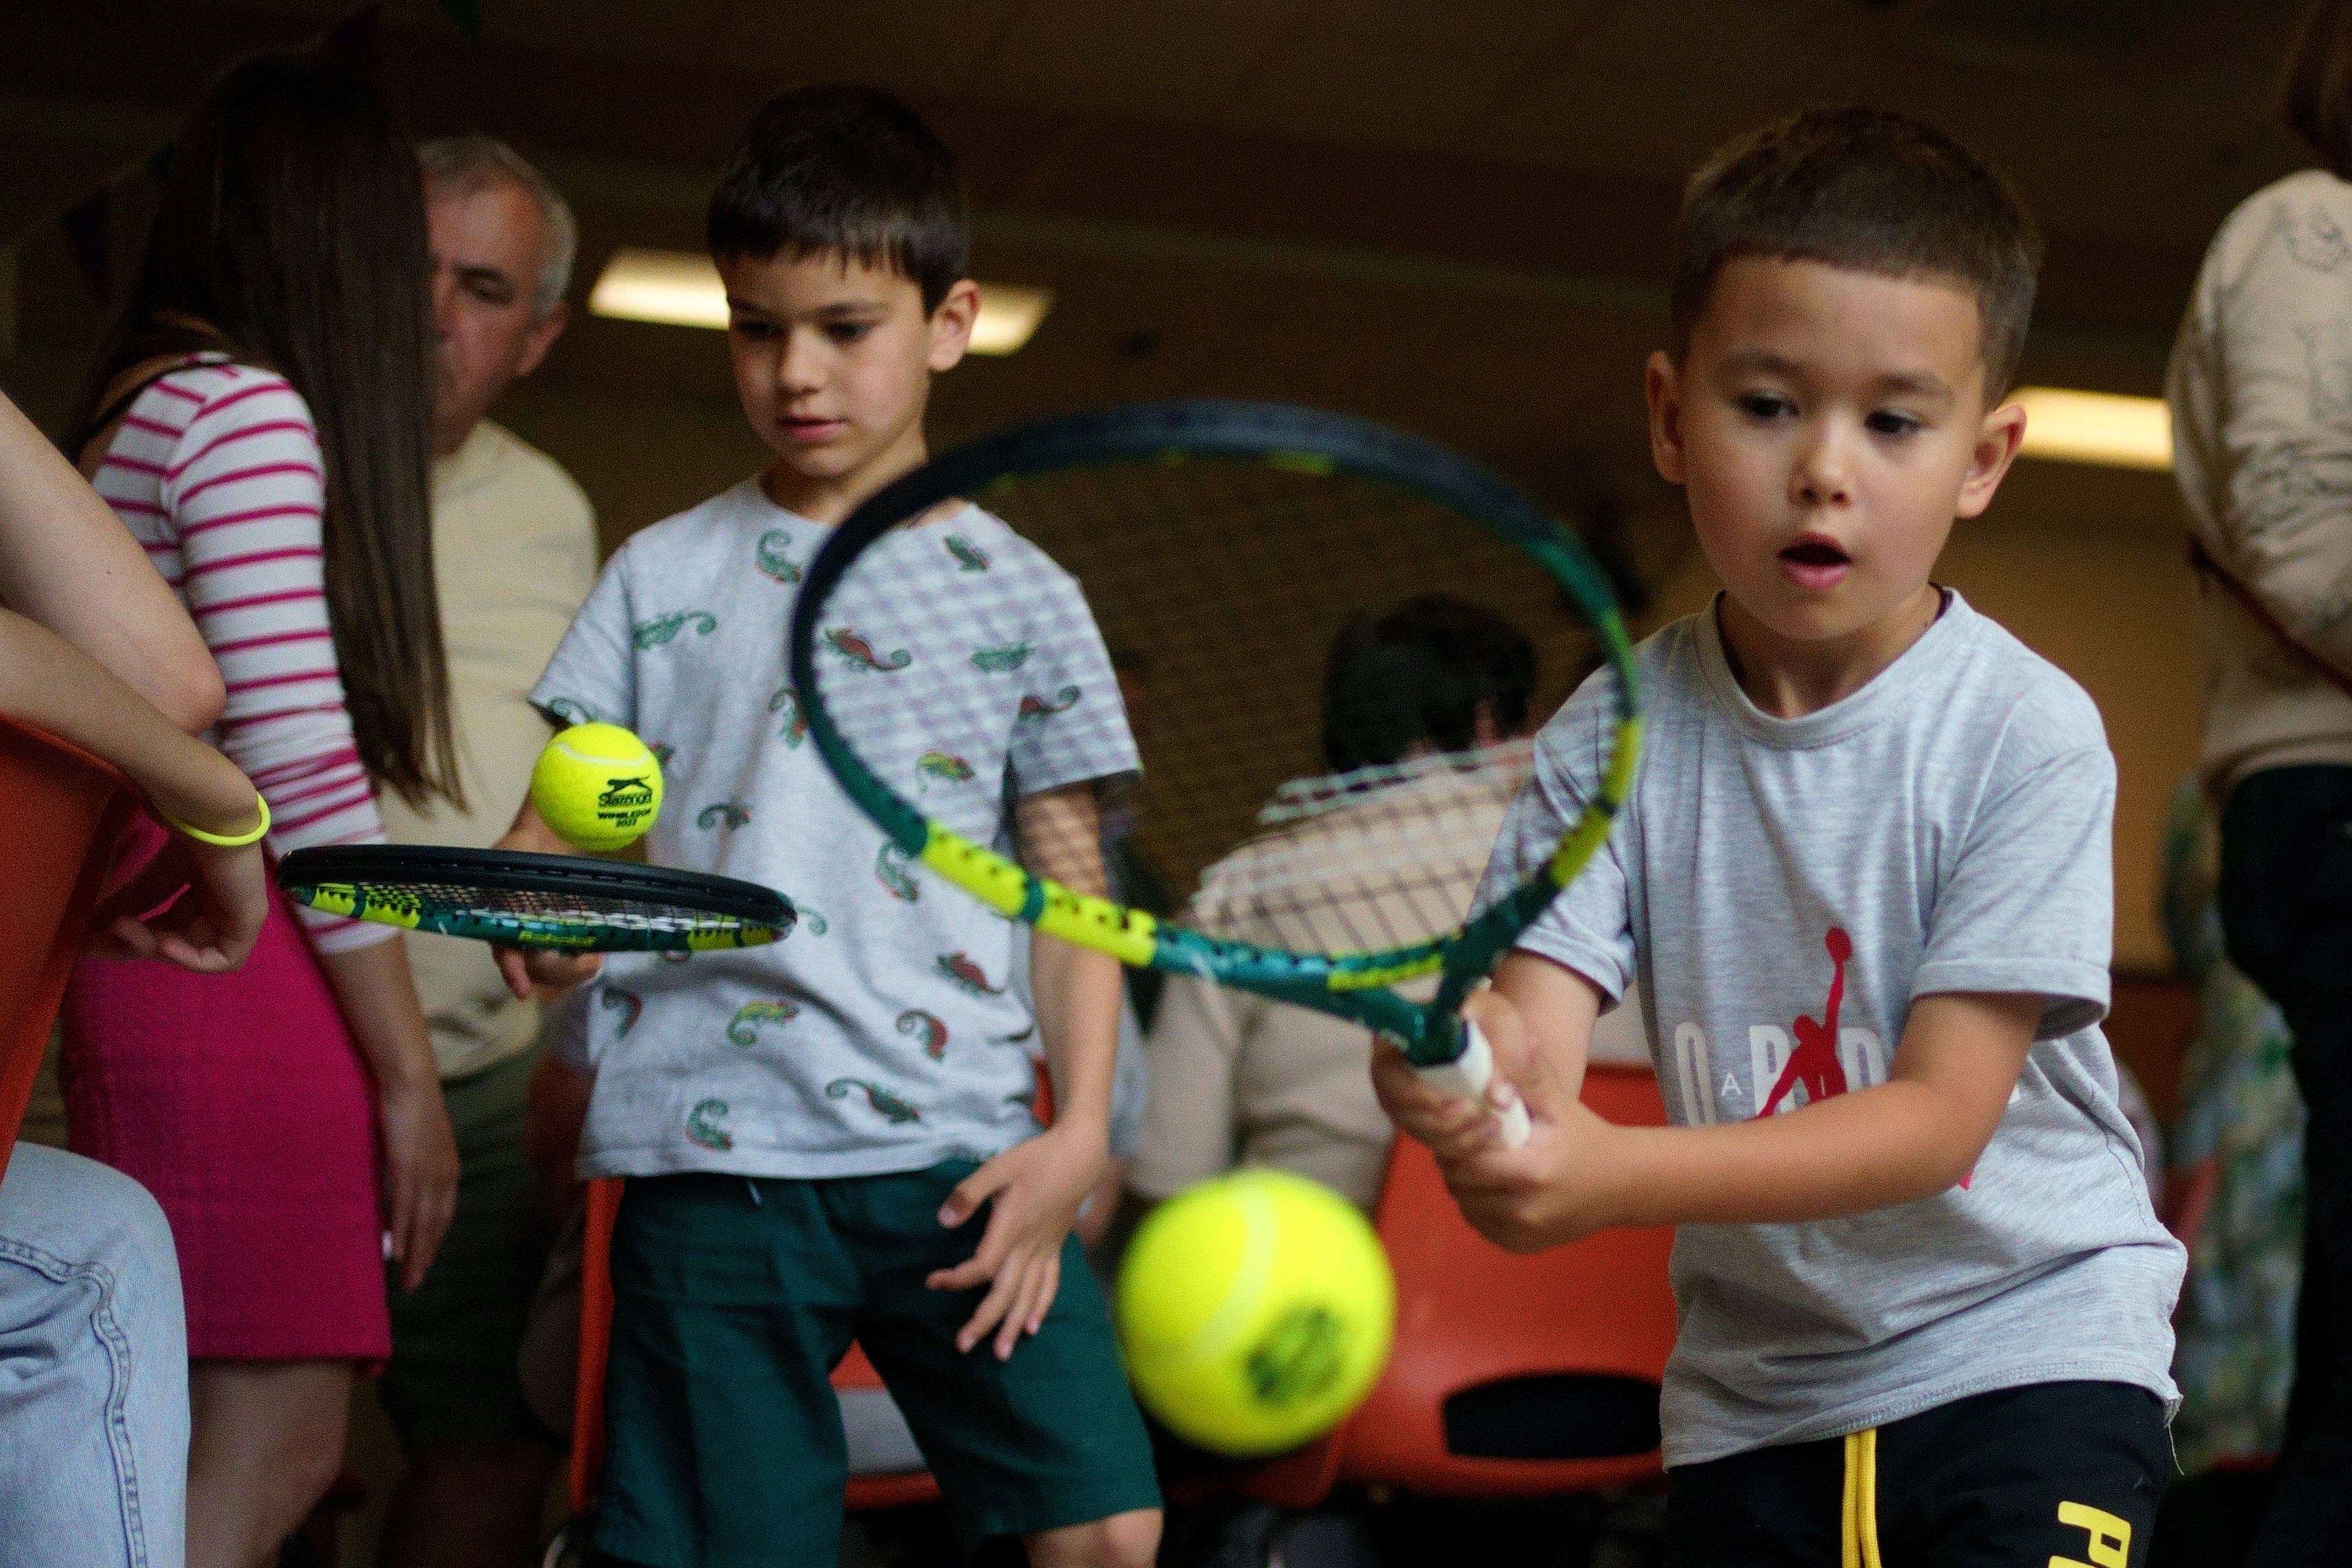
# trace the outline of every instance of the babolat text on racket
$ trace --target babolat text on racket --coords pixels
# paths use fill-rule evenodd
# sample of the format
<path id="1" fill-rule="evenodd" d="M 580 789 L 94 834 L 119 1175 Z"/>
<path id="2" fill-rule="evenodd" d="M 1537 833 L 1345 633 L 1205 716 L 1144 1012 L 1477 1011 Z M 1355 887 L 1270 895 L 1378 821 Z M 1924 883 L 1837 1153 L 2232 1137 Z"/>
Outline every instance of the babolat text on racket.
<path id="1" fill-rule="evenodd" d="M 519 947 L 577 952 L 709 950 L 759 946 L 780 940 L 797 918 L 790 901 L 766 887 L 722 876 L 594 859 L 453 847 L 359 845 L 299 850 L 278 865 L 278 882 L 292 901 L 337 915 Z"/>
<path id="2" fill-rule="evenodd" d="M 1395 1040 L 1422 1071 L 1455 1094 L 1483 1094 L 1492 1052 L 1458 1014 L 1465 997 L 1601 845 L 1633 779 L 1641 732 L 1632 648 L 1606 577 L 1567 527 L 1498 476 L 1438 445 L 1352 417 L 1283 404 L 1184 400 L 1052 418 L 977 440 L 900 477 L 841 522 L 807 566 L 792 620 L 785 705 L 843 787 L 884 831 L 877 874 L 902 898 L 921 896 L 905 864 L 914 860 L 1002 914 L 1136 967 L 1191 975 L 1354 1020 Z M 1466 925 L 1461 923 L 1500 808 L 1463 844 L 1463 784 L 1499 746 L 1421 733 L 1444 695 L 1450 653 L 1396 691 L 1400 712 L 1374 719 L 1415 740 L 1401 750 L 1336 735 L 1323 688 L 1327 653 L 1349 624 L 1432 594 L 1504 617 L 1533 641 L 1556 675 L 1551 698 L 1596 657 L 1612 669 L 1617 721 L 1600 789 L 1539 868 Z M 1007 783 L 923 734 L 971 735 L 994 723 L 1015 795 L 1058 780 L 1021 777 L 1049 725 L 1103 723 L 1110 670 L 1060 656 L 1077 646 L 1106 647 L 1129 685 L 1143 766 L 1140 788 L 1105 807 L 1108 898 L 1071 891 L 940 820 L 992 821 L 977 789 L 1003 800 Z M 1381 765 L 1328 779 L 1352 837 L 1261 811 L 1366 748 Z M 1031 545 L 1076 579 L 1085 599 L 1041 592 Z M 1181 919 L 1139 907 L 1155 882 L 1180 899 L 1202 886 Z M 1025 842 L 1019 852 L 1036 864 L 1070 863 Z M 1521 1106 L 1504 1129 L 1513 1143 L 1528 1134 Z M 1430 845 L 1454 841 L 1452 862 L 1432 864 Z M 965 502 L 1010 525 L 1012 539 Z"/>

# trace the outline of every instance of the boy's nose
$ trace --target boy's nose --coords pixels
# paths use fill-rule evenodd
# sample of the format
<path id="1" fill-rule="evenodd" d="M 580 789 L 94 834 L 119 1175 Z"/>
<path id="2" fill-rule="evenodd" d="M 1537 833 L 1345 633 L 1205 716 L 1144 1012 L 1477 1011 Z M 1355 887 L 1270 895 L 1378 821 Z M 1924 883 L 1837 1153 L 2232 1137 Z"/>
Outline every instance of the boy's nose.
<path id="1" fill-rule="evenodd" d="M 780 390 L 789 393 L 799 393 L 818 390 L 823 383 L 822 356 L 812 334 L 795 330 L 787 333 L 777 367 L 777 381 Z"/>
<path id="2" fill-rule="evenodd" d="M 1792 499 L 1801 505 L 1811 507 L 1843 506 L 1851 502 L 1851 472 L 1846 454 L 1834 435 L 1825 434 L 1802 449 L 1791 476 Z"/>

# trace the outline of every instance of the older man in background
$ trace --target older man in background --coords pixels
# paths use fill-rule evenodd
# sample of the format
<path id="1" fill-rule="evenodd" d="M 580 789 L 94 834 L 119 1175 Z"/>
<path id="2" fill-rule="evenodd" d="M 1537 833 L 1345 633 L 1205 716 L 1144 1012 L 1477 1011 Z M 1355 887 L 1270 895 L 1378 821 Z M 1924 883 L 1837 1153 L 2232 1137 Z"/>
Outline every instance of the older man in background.
<path id="1" fill-rule="evenodd" d="M 592 510 L 581 490 L 554 462 L 485 416 L 510 384 L 538 366 L 564 328 L 577 229 L 568 205 L 545 178 L 499 141 L 471 135 L 427 142 L 419 151 L 428 207 L 438 343 L 434 487 L 435 561 L 467 808 L 414 811 L 389 796 L 381 803 L 394 842 L 487 846 L 506 829 L 548 730 L 525 698 L 594 580 L 599 556 Z M 526 1407 L 515 1365 L 529 1306 L 552 1238 L 548 1201 L 523 1148 L 525 1108 L 540 1025 L 535 1005 L 513 998 L 483 945 L 415 933 L 406 937 L 461 1154 L 457 1214 L 430 1275 L 414 1293 L 391 1288 L 394 1353 L 378 1390 L 411 1463 L 386 1521 L 380 1559 L 389 1568 L 508 1568 L 532 1559 L 557 1445 Z"/>

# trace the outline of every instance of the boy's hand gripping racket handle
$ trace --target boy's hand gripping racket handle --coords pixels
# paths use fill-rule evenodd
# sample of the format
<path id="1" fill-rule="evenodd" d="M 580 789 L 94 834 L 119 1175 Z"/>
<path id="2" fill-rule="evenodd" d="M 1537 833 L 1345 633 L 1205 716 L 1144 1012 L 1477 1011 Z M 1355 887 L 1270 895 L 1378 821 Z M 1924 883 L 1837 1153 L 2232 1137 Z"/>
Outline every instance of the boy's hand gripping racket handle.
<path id="1" fill-rule="evenodd" d="M 1486 1104 L 1486 1092 L 1495 1076 L 1492 1049 L 1474 1021 L 1463 1020 L 1465 1050 L 1451 1061 L 1415 1068 L 1423 1082 L 1445 1094 Z M 1507 1110 L 1492 1112 L 1500 1120 L 1502 1144 L 1507 1148 L 1516 1148 L 1527 1144 L 1531 1133 L 1529 1115 L 1523 1100 L 1515 1098 Z"/>

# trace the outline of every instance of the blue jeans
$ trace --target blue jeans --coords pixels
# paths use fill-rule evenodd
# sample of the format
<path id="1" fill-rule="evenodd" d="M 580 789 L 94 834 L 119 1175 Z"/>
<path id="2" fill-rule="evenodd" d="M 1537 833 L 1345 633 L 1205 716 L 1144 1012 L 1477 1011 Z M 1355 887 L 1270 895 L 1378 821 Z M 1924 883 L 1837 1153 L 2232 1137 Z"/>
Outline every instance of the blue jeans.
<path id="1" fill-rule="evenodd" d="M 142 1186 L 109 1167 L 63 1151 L 17 1143 L 0 1183 L 0 1568 L 50 1568 L 68 1563 L 101 1568 L 183 1568 L 189 1414 L 184 1316 L 173 1240 L 161 1208 Z"/>

